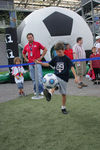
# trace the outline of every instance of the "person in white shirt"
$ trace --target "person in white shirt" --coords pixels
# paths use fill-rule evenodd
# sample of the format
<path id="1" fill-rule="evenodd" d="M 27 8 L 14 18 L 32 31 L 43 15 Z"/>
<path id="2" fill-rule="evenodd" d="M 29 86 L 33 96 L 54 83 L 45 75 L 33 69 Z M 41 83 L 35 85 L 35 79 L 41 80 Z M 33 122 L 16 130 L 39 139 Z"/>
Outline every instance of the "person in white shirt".
<path id="1" fill-rule="evenodd" d="M 23 90 L 24 77 L 23 74 L 24 73 L 26 72 L 22 66 L 14 66 L 16 67 L 12 67 L 12 76 L 13 74 L 15 79 L 15 83 L 16 83 L 19 90 L 19 96 L 25 96 L 25 94 Z M 21 64 L 21 59 L 19 57 L 15 57 L 14 60 L 14 64 Z"/>
<path id="2" fill-rule="evenodd" d="M 88 87 L 87 86 L 87 85 L 83 83 L 83 75 L 85 75 L 86 71 L 86 62 L 85 61 L 81 62 L 80 63 L 79 61 L 75 63 L 76 70 L 78 78 L 79 83 L 78 84 L 78 88 Z M 85 49 L 84 51 L 83 45 L 83 41 L 82 37 L 78 37 L 77 39 L 77 43 L 73 46 L 73 51 L 74 59 L 82 59 L 86 58 Z"/>
<path id="3" fill-rule="evenodd" d="M 100 49 L 100 36 L 96 36 L 96 41 L 94 45 L 96 47 L 97 51 L 98 54 L 98 49 Z"/>

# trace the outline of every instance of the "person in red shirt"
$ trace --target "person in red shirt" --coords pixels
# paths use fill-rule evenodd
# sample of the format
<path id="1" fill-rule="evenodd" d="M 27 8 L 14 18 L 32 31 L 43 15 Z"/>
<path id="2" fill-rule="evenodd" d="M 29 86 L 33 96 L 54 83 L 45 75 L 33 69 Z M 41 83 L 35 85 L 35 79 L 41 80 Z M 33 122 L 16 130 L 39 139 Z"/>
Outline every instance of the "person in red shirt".
<path id="1" fill-rule="evenodd" d="M 91 61 L 90 62 L 90 69 L 92 70 L 93 68 L 95 75 L 95 79 L 94 84 L 97 84 L 97 81 L 99 85 L 100 83 L 100 81 L 97 79 L 99 79 L 100 71 L 100 60 L 93 60 Z M 91 53 L 90 58 L 100 57 L 100 54 L 96 52 L 96 47 L 93 47 L 92 50 L 92 55 Z"/>
<path id="2" fill-rule="evenodd" d="M 66 50 L 65 48 L 64 54 L 70 58 L 72 61 L 73 59 L 73 51 L 70 47 L 70 44 L 66 44 Z"/>
<path id="3" fill-rule="evenodd" d="M 45 55 L 47 51 L 47 49 L 42 45 L 38 42 L 34 41 L 34 35 L 31 33 L 29 33 L 27 34 L 28 44 L 26 44 L 24 48 L 22 54 L 23 52 L 23 56 L 26 62 L 31 63 L 36 61 L 34 60 L 38 60 L 41 61 L 42 59 Z M 38 86 L 39 94 L 43 95 L 43 85 L 42 81 L 43 75 L 42 76 L 43 72 L 42 74 L 42 68 L 40 64 L 37 65 L 38 73 L 38 80 L 39 84 Z M 31 80 L 32 78 L 33 85 L 34 95 L 36 95 L 36 90 L 35 75 L 35 69 L 34 65 L 29 65 L 30 74 Z M 41 56 L 40 54 L 40 51 L 42 48 L 43 52 Z M 26 54 L 28 54 L 28 58 L 27 59 Z"/>

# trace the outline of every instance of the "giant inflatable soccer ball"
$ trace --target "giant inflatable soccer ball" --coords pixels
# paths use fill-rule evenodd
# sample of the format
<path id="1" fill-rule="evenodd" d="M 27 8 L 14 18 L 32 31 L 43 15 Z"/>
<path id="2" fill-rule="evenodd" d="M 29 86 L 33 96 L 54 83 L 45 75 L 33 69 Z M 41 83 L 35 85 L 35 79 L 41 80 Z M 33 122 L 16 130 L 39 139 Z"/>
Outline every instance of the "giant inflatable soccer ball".
<path id="1" fill-rule="evenodd" d="M 79 37 L 83 37 L 84 45 L 85 50 L 90 50 L 93 45 L 93 37 L 91 32 L 88 26 L 84 20 L 83 18 L 73 11 L 70 10 L 65 8 L 55 7 L 47 7 L 49 8 L 45 8 L 37 10 L 36 10 L 26 17 L 18 28 L 18 40 L 20 44 L 21 44 L 23 48 L 27 43 L 28 42 L 26 37 L 27 33 L 33 32 L 35 39 L 35 41 L 37 41 L 44 45 L 48 50 L 47 54 L 45 55 L 45 59 L 49 61 L 51 58 L 52 54 L 52 50 L 55 44 L 60 41 L 64 43 L 64 44 L 69 43 L 72 47 L 76 42 L 76 38 Z"/>

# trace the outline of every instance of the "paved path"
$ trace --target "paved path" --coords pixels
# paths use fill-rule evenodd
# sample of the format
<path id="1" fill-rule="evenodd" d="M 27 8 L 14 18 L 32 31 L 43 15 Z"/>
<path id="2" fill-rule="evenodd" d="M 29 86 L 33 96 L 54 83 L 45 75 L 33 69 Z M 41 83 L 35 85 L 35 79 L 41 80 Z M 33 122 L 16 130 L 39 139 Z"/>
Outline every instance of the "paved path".
<path id="1" fill-rule="evenodd" d="M 76 84 L 74 84 L 74 80 L 72 79 L 70 79 L 68 85 L 67 89 L 68 91 L 68 95 L 72 95 L 87 96 L 95 96 L 100 97 L 100 85 L 93 85 L 92 81 L 88 81 L 87 79 L 84 79 L 85 83 L 89 84 L 87 85 L 89 86 L 81 89 L 78 89 Z M 12 100 L 18 97 L 18 94 L 16 84 L 0 84 L 0 102 L 4 102 L 7 101 Z M 32 89 L 32 81 L 25 81 L 24 86 L 25 93 L 28 95 L 28 94 L 32 94 L 33 90 Z"/>

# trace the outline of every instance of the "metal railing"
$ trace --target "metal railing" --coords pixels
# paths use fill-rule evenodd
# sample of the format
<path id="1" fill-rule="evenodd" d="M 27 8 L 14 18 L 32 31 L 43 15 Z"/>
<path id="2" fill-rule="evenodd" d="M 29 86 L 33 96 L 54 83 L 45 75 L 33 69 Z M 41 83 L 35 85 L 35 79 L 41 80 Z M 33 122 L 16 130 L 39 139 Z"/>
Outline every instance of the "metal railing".
<path id="1" fill-rule="evenodd" d="M 13 9 L 14 7 L 14 5 L 12 1 L 7 2 L 9 1 L 0 1 L 0 9 Z"/>

